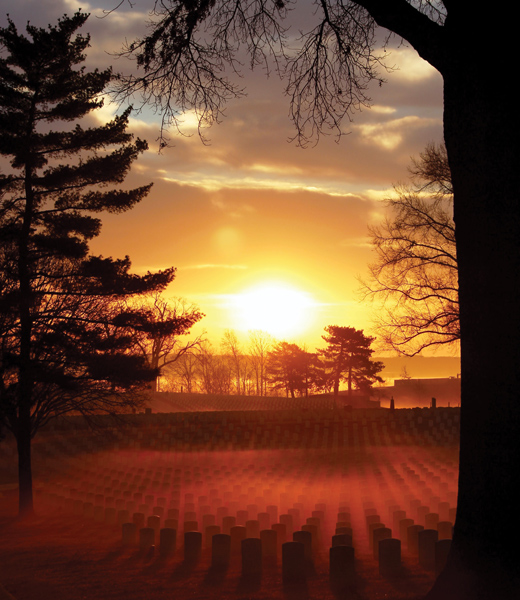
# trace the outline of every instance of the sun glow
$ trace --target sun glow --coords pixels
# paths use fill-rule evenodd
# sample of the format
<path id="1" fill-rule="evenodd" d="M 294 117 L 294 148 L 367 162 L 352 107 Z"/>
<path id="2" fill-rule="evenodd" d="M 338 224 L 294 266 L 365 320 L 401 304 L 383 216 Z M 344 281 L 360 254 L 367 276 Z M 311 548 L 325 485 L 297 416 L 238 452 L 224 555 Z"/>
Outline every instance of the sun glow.
<path id="1" fill-rule="evenodd" d="M 235 311 L 233 317 L 236 321 L 239 328 L 245 330 L 260 330 L 265 331 L 277 338 L 298 336 L 302 334 L 312 325 L 316 303 L 310 294 L 284 283 L 264 283 L 253 287 L 235 296 L 233 307 Z"/>

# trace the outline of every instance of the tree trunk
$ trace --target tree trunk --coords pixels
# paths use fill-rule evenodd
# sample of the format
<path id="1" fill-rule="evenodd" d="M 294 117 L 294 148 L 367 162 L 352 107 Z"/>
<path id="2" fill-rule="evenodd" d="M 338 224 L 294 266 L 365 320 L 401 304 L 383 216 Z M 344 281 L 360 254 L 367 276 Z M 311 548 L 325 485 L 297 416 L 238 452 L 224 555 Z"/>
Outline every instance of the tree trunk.
<path id="1" fill-rule="evenodd" d="M 19 516 L 25 516 L 32 515 L 34 510 L 33 501 L 32 473 L 31 454 L 31 430 L 30 419 L 25 415 L 19 415 L 17 432 L 18 468 L 19 494 Z"/>
<path id="2" fill-rule="evenodd" d="M 513 50 L 514 32 L 508 29 L 507 17 L 501 11 L 471 11 L 474 17 L 461 14 L 464 24 L 453 21 L 452 60 L 444 73 L 445 139 L 454 186 L 454 205 L 459 273 L 461 337 L 461 374 L 462 382 L 459 492 L 452 550 L 445 570 L 428 596 L 428 600 L 512 599 L 519 590 L 520 528 L 517 516 L 520 481 L 519 459 L 520 389 L 520 223 L 518 202 L 519 182 L 517 159 L 517 109 L 515 103 L 514 79 L 508 71 Z M 477 51 L 485 39 L 485 52 Z M 486 20 L 481 23 L 470 22 L 476 18 Z"/>

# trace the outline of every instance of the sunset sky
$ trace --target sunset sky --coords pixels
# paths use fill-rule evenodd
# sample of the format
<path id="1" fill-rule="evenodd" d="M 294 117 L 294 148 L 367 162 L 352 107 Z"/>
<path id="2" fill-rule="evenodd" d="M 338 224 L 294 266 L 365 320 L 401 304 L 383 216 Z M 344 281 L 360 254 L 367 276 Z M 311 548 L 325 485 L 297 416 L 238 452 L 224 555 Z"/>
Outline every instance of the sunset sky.
<path id="1" fill-rule="evenodd" d="M 135 273 L 177 266 L 177 276 L 167 293 L 196 303 L 206 316 L 194 332 L 205 329 L 217 344 L 225 328 L 235 329 L 239 335 L 252 328 L 269 329 L 277 338 L 304 343 L 311 350 L 320 344 L 324 326 L 332 324 L 352 326 L 369 332 L 372 306 L 359 302 L 357 277 L 364 277 L 373 258 L 366 227 L 379 221 L 383 214 L 381 202 L 393 184 L 407 179 L 410 156 L 417 156 L 428 142 L 442 140 L 442 78 L 411 49 L 394 40 L 386 64 L 400 68 L 385 76 L 387 83 L 371 91 L 373 107 L 355 115 L 353 123 L 344 122 L 345 135 L 338 144 L 334 137 L 322 138 L 317 146 L 303 149 L 287 141 L 294 133 L 282 84 L 275 75 L 267 79 L 261 69 L 252 73 L 245 68 L 241 82 L 247 88 L 248 96 L 227 105 L 225 121 L 207 132 L 211 145 L 203 145 L 193 129 L 193 121 L 188 114 L 184 131 L 195 135 L 175 138 L 173 147 L 158 153 L 159 116 L 148 109 L 132 117 L 130 131 L 149 142 L 151 149 L 136 162 L 126 183 L 135 186 L 154 181 L 152 192 L 139 206 L 124 215 L 104 216 L 102 235 L 90 245 L 93 252 L 116 257 L 130 255 Z M 5 27 L 7 11 L 22 32 L 28 19 L 35 25 L 44 26 L 80 8 L 92 14 L 84 28 L 92 37 L 87 66 L 103 68 L 112 63 L 115 71 L 129 73 L 134 65 L 125 59 L 116 60 L 109 53 L 118 51 L 123 43 L 143 34 L 152 0 L 132 0 L 101 20 L 102 10 L 114 8 L 119 0 L 19 0 L 12 2 L 1 1 L 1 24 Z M 108 104 L 94 117 L 104 122 L 114 114 L 116 107 Z M 277 319 L 268 320 L 268 312 L 275 296 L 280 309 Z"/>

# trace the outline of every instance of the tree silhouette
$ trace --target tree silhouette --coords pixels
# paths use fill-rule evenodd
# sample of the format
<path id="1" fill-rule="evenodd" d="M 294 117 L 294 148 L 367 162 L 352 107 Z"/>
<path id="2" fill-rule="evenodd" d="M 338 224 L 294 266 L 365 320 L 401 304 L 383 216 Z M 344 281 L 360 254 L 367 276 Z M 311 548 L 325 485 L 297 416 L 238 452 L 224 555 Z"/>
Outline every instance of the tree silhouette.
<path id="1" fill-rule="evenodd" d="M 266 366 L 268 353 L 273 343 L 272 337 L 266 332 L 259 330 L 252 330 L 248 332 L 249 334 L 249 357 L 253 370 L 255 381 L 256 395 L 261 396 L 265 396 L 267 392 L 267 387 Z"/>
<path id="2" fill-rule="evenodd" d="M 370 360 L 374 350 L 370 348 L 374 338 L 364 335 L 363 331 L 350 327 L 343 327 L 334 325 L 325 327 L 326 335 L 322 336 L 328 347 L 318 352 L 330 370 L 333 381 L 334 402 L 337 407 L 340 381 L 347 381 L 348 396 L 351 397 L 353 388 L 364 390 L 369 389 L 373 383 L 383 381 L 377 374 L 385 367 L 382 362 Z"/>
<path id="3" fill-rule="evenodd" d="M 208 394 L 230 394 L 232 389 L 232 381 L 233 375 L 232 370 L 226 357 L 216 354 L 210 342 L 207 340 L 200 344 L 195 355 L 198 367 L 197 370 L 202 391 Z"/>
<path id="4" fill-rule="evenodd" d="M 224 356 L 228 357 L 235 375 L 235 393 L 239 396 L 243 391 L 242 387 L 245 387 L 245 377 L 243 371 L 243 357 L 239 341 L 234 330 L 226 329 L 223 334 L 221 341 L 221 349 Z"/>
<path id="5" fill-rule="evenodd" d="M 141 354 L 150 368 L 161 374 L 166 366 L 170 366 L 187 353 L 198 347 L 202 340 L 202 336 L 198 336 L 194 339 L 184 342 L 180 341 L 181 336 L 188 334 L 191 328 L 205 316 L 196 306 L 190 304 L 184 299 L 174 298 L 167 301 L 162 297 L 160 292 L 155 291 L 139 301 L 139 305 L 135 308 L 128 302 L 116 322 L 133 336 L 133 349 L 137 354 Z M 153 391 L 158 391 L 158 377 L 151 385 Z"/>
<path id="6" fill-rule="evenodd" d="M 284 390 L 287 396 L 295 397 L 297 392 L 300 396 L 307 396 L 309 391 L 312 354 L 306 351 L 294 343 L 290 343 L 285 341 L 281 341 L 274 345 L 272 349 L 268 352 L 266 373 L 273 389 L 278 390 Z"/>
<path id="7" fill-rule="evenodd" d="M 429 347 L 452 345 L 460 340 L 460 334 L 455 225 L 453 221 L 453 189 L 446 151 L 443 145 L 429 144 L 411 168 L 413 185 L 394 185 L 395 195 L 385 201 L 390 213 L 381 225 L 369 228 L 377 258 L 375 262 L 369 265 L 370 279 L 363 282 L 362 296 L 382 301 L 376 312 L 377 333 L 384 346 L 410 357 Z"/>
<path id="8" fill-rule="evenodd" d="M 78 120 L 102 105 L 101 93 L 112 78 L 111 70 L 87 72 L 80 66 L 90 37 L 74 33 L 83 25 L 89 15 L 77 13 L 44 30 L 27 25 L 28 38 L 19 33 L 12 21 L 0 31 L 0 154 L 10 158 L 10 171 L 0 177 L 1 204 L 0 217 L 0 292 L 2 340 L 0 362 L 0 415 L 17 440 L 19 469 L 19 506 L 21 514 L 33 512 L 31 460 L 31 439 L 48 420 L 71 411 L 86 416 L 128 410 L 140 400 L 135 393 L 157 375 L 141 357 L 128 352 L 132 340 L 117 328 L 117 300 L 165 287 L 174 277 L 174 268 L 140 277 L 131 274 L 129 257 L 119 260 L 88 255 L 88 242 L 100 232 L 101 221 L 92 215 L 102 211 L 124 212 L 147 195 L 151 185 L 129 190 L 103 188 L 111 183 L 122 183 L 133 161 L 147 148 L 146 143 L 126 132 L 129 111 L 103 126 L 84 129 Z M 52 128 L 60 121 L 65 126 L 61 132 Z"/>
<path id="9" fill-rule="evenodd" d="M 516 278 L 520 268 L 520 211 L 518 205 L 519 173 L 516 157 L 518 112 L 515 104 L 516 84 L 509 64 L 516 51 L 516 21 L 502 4 L 492 8 L 478 8 L 468 0 L 434 2 L 429 0 L 317 0 L 314 27 L 300 36 L 301 49 L 286 48 L 294 39 L 286 34 L 283 19 L 290 16 L 286 2 L 226 0 L 204 0 L 194 3 L 170 0 L 156 4 L 155 20 L 146 39 L 129 44 L 126 52 L 135 55 L 142 72 L 126 81 L 121 96 L 143 91 L 144 99 L 162 110 L 164 125 L 176 120 L 187 109 L 194 108 L 203 126 L 220 118 L 225 100 L 242 93 L 226 76 L 225 70 L 239 70 L 238 53 L 245 45 L 253 65 L 268 64 L 269 53 L 288 78 L 287 88 L 297 136 L 302 144 L 332 129 L 340 133 L 342 117 L 350 117 L 353 110 L 368 102 L 367 85 L 377 79 L 381 54 L 376 54 L 376 25 L 402 38 L 442 75 L 444 84 L 444 138 L 453 182 L 459 288 L 461 347 L 461 416 L 458 506 L 451 553 L 446 567 L 430 594 L 429 599 L 511 598 L 518 581 L 520 546 L 507 545 L 504 531 L 514 538 L 520 535 L 520 524 L 510 522 L 509 515 L 514 514 L 520 481 L 517 425 L 520 421 L 520 404 L 516 398 L 520 387 L 520 287 Z M 501 352 L 495 350 L 499 331 Z"/>

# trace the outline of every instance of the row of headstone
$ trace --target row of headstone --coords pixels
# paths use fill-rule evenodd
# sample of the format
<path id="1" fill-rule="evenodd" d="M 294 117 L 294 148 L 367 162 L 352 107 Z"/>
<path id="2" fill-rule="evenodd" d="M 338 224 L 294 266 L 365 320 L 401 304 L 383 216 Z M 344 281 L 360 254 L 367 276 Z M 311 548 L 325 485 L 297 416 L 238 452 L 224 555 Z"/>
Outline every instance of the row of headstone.
<path id="1" fill-rule="evenodd" d="M 178 500 L 177 503 L 178 508 L 169 509 L 168 506 L 172 500 L 167 495 L 162 497 L 155 494 L 146 493 L 145 490 L 137 493 L 139 495 L 135 497 L 136 501 L 142 500 L 147 503 L 148 510 L 142 512 L 148 518 L 150 510 L 154 513 L 162 510 L 162 514 L 155 515 L 161 518 L 161 522 L 163 526 L 168 526 L 164 517 L 168 517 L 168 514 L 164 514 L 164 511 L 174 510 L 178 512 L 176 520 L 180 521 L 179 516 L 182 512 L 180 509 L 184 506 L 185 509 L 188 505 L 187 496 L 182 503 L 183 496 L 180 492 L 181 488 L 179 484 L 179 491 L 177 495 Z M 121 499 L 115 498 L 115 502 L 116 506 L 106 506 L 102 507 L 90 506 L 88 502 L 83 502 L 83 510 L 86 515 L 96 518 L 97 520 L 115 524 L 120 523 L 124 516 L 124 510 L 128 510 L 132 514 L 131 510 L 118 508 L 117 504 Z M 128 479 L 128 471 L 124 471 L 127 467 L 122 461 L 118 462 L 119 469 L 102 469 L 105 474 L 102 478 L 107 485 L 123 481 Z M 79 494 L 84 492 L 72 491 L 75 488 L 69 489 L 70 498 L 66 498 L 64 501 L 71 510 L 80 514 L 81 507 L 79 499 L 75 499 L 74 496 L 79 497 Z M 161 471 L 157 468 L 152 469 L 144 469 L 140 476 L 142 481 L 148 480 L 153 483 L 156 479 L 160 484 L 161 478 Z M 200 513 L 202 509 L 200 503 L 194 519 L 186 521 L 191 528 L 198 529 L 201 520 L 203 521 L 206 515 Z M 218 489 L 214 489 L 217 495 L 213 495 L 207 492 L 208 500 L 208 507 L 213 511 L 226 508 L 214 505 L 212 501 L 219 495 L 223 497 L 226 492 L 222 493 Z M 250 472 L 254 474 L 259 472 L 266 473 L 267 469 L 257 465 L 247 465 L 244 462 L 242 472 Z M 306 520 L 301 517 L 301 510 L 298 516 L 296 512 L 292 515 L 295 528 L 299 528 L 303 525 L 312 525 L 312 523 L 301 523 Z M 181 469 L 179 468 L 174 470 L 169 470 L 170 481 L 174 481 L 179 477 L 181 473 L 188 473 L 187 468 Z M 214 524 L 220 524 L 221 528 L 221 532 L 225 533 L 223 519 L 221 522 L 220 517 Z M 228 474 L 229 466 L 224 464 L 221 468 L 222 474 Z M 245 492 L 248 486 L 242 486 L 243 495 L 246 499 L 248 495 Z M 195 500 L 198 495 L 196 491 L 190 495 L 192 496 L 191 500 Z M 104 498 L 113 498 L 114 496 L 108 495 L 109 491 L 104 493 Z M 240 523 L 246 515 L 246 511 L 240 515 Z M 239 524 L 238 517 L 238 510 L 235 518 L 235 523 Z M 204 533 L 206 523 L 202 522 L 202 530 Z M 194 476 L 196 473 L 196 469 L 192 467 L 191 471 Z M 424 505 L 420 504 L 413 510 L 417 510 Z M 214 481 L 213 485 L 217 486 L 221 482 Z M 427 515 L 432 513 L 424 513 L 424 519 L 426 519 Z M 177 522 L 177 529 L 182 529 L 182 521 L 180 528 Z M 158 502 L 161 502 L 167 506 L 160 506 Z M 200 520 L 195 524 L 197 515 Z M 229 485 L 227 493 L 231 493 Z M 208 519 L 212 516 L 207 512 Z M 144 505 L 140 505 L 136 507 L 139 509 Z M 131 477 L 135 479 L 135 472 Z M 256 527 L 256 525 L 251 524 L 250 527 Z M 201 473 L 203 468 L 198 467 Z M 247 511 L 247 515 L 250 516 L 250 511 Z M 195 502 L 192 502 L 194 509 L 195 507 Z M 227 527 L 232 527 L 230 522 Z M 262 529 L 262 524 L 257 527 Z M 289 496 L 287 492 L 281 492 Z M 278 509 L 277 505 L 271 505 Z M 285 490 L 289 487 L 285 485 Z M 288 509 L 295 511 L 297 509 Z M 256 519 L 247 519 L 253 521 Z M 247 522 L 244 519 L 243 524 Z M 111 505 L 114 502 L 110 501 Z M 250 485 L 253 481 L 251 479 Z M 261 507 L 266 508 L 265 505 Z"/>
<path id="2" fill-rule="evenodd" d="M 242 578 L 250 580 L 261 578 L 263 565 L 269 562 L 277 562 L 277 532 L 273 530 L 261 530 L 259 538 L 248 538 L 244 527 L 236 526 L 231 529 L 231 534 L 215 533 L 211 538 L 211 566 L 215 569 L 226 569 L 230 564 L 233 555 L 241 555 Z M 302 530 L 293 532 L 293 540 L 281 544 L 282 568 L 283 583 L 291 584 L 304 582 L 309 568 L 313 561 L 312 535 L 310 531 Z M 122 543 L 125 547 L 138 545 L 140 553 L 148 557 L 154 556 L 157 541 L 159 541 L 159 554 L 164 557 L 172 555 L 176 549 L 177 533 L 175 529 L 166 528 L 160 529 L 159 533 L 152 527 L 139 528 L 134 521 L 122 524 Z M 342 587 L 353 584 L 355 573 L 355 551 L 351 545 L 338 543 L 338 535 L 329 551 L 330 581 L 333 587 Z M 202 533 L 195 531 L 184 532 L 184 562 L 195 563 L 200 559 L 202 548 Z"/>

